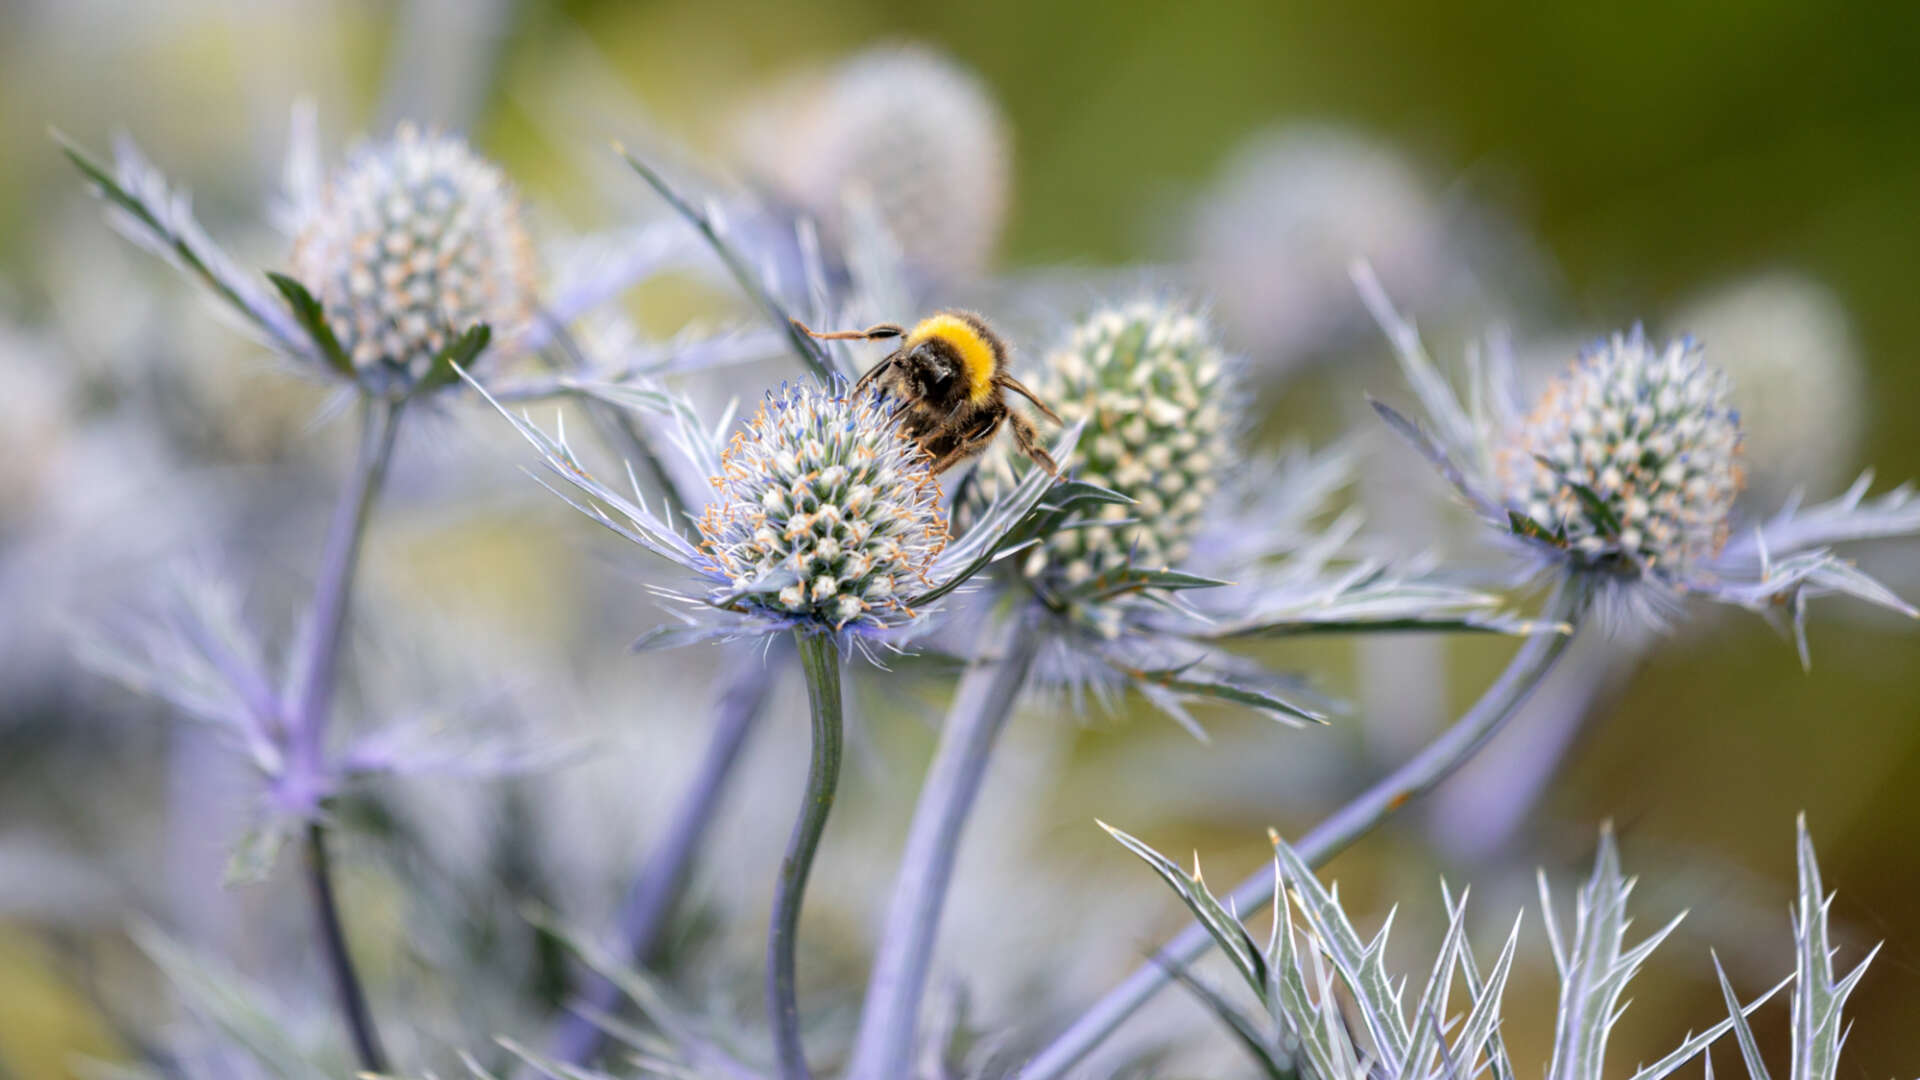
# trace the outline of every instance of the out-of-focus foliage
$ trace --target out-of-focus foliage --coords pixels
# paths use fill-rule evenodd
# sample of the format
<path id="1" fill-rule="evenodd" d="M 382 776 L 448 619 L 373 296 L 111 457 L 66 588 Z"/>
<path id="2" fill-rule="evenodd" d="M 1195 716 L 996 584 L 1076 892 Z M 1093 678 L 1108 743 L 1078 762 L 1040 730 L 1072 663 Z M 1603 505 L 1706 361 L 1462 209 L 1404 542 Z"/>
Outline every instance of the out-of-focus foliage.
<path id="1" fill-rule="evenodd" d="M 1444 358 L 1500 321 L 1543 373 L 1563 372 L 1579 342 L 1641 318 L 1656 341 L 1694 332 L 1729 373 L 1748 442 L 1742 521 L 1764 523 L 1802 485 L 1798 527 L 1908 504 L 1863 502 L 1844 482 L 1872 462 L 1889 488 L 1920 471 L 1920 370 L 1910 359 L 1913 252 L 1920 249 L 1920 96 L 1912 5 L 1761 0 L 1733 14 L 1716 5 L 1146 4 L 619 3 L 597 0 L 252 5 L 21 0 L 0 15 L 0 599 L 0 1072 L 27 1077 L 146 1061 L 193 1075 L 259 1076 L 249 1039 L 286 1073 L 346 1067 L 292 859 L 259 885 L 220 887 L 231 854 L 261 817 L 257 782 L 214 738 L 80 669 L 71 627 L 117 626 L 133 601 L 210 567 L 232 588 L 216 598 L 266 658 L 287 654 L 353 436 L 325 389 L 288 378 L 187 283 L 113 237 L 45 129 L 98 149 L 130 131 L 226 254 L 248 297 L 281 302 L 262 270 L 289 270 L 284 168 L 294 102 L 310 97 L 328 148 L 411 121 L 464 134 L 522 192 L 548 304 L 582 353 L 498 373 L 542 426 L 560 409 L 595 476 L 636 457 L 607 405 L 663 380 L 710 418 L 799 372 L 784 336 L 606 144 L 613 138 L 701 195 L 768 262 L 749 268 L 788 296 L 833 290 L 887 261 L 930 263 L 836 312 L 850 327 L 970 303 L 1009 333 L 1020 373 L 1098 303 L 1167 292 L 1204 303 L 1246 363 L 1247 447 L 1317 445 L 1268 475 L 1354 477 L 1300 523 L 1302 536 L 1348 536 L 1343 507 L 1445 495 L 1395 447 L 1336 438 L 1371 426 L 1360 393 L 1401 394 L 1345 269 L 1364 255 Z M 334 809 L 349 937 L 379 1008 L 407 1010 L 384 1030 L 397 1061 L 453 1073 L 461 1047 L 495 1075 L 537 1055 L 573 974 L 562 937 L 524 913 L 554 908 L 587 953 L 700 759 L 718 670 L 740 656 L 697 650 L 631 657 L 626 644 L 663 620 L 649 585 L 673 587 L 520 475 L 527 445 L 462 389 L 407 432 L 366 552 L 341 746 L 384 763 L 470 742 L 476 717 L 505 718 L 570 764 L 505 782 L 372 769 Z M 1843 986 L 1813 943 L 1888 949 L 1848 1000 L 1847 1068 L 1882 1076 L 1913 1070 L 1920 942 L 1918 636 L 1861 604 L 1815 608 L 1810 675 L 1757 619 L 1710 618 L 1566 680 L 1564 752 L 1498 757 L 1527 808 L 1492 847 L 1437 845 L 1416 808 L 1336 862 L 1346 924 L 1378 922 L 1376 897 L 1421 896 L 1437 874 L 1474 884 L 1475 905 L 1403 911 L 1393 948 L 1424 959 L 1507 930 L 1477 920 L 1521 906 L 1535 864 L 1568 873 L 1610 816 L 1647 875 L 1636 906 L 1693 913 L 1646 962 L 1606 1048 L 1613 1063 L 1659 1060 L 1680 1032 L 1727 1019 L 1705 943 L 1747 1000 L 1797 962 L 1808 1001 L 1753 1013 L 1753 1043 L 1774 1075 L 1832 1077 L 1835 1057 L 1804 1035 Z M 1170 850 L 1198 847 L 1230 878 L 1271 858 L 1260 829 L 1295 835 L 1428 735 L 1363 714 L 1295 732 L 1212 708 L 1202 746 L 1128 700 L 1111 716 L 1028 705 L 1008 728 L 970 825 L 941 935 L 932 997 L 968 1001 L 964 1022 L 925 1025 L 926 1057 L 992 1075 L 1052 1034 L 1187 916 L 1091 823 L 1120 820 Z M 650 975 L 668 990 L 615 1044 L 677 1067 L 715 1032 L 758 1046 L 759 925 L 804 747 L 798 681 L 784 671 Z M 823 1055 L 848 1034 L 895 856 L 952 680 L 939 643 L 851 686 L 853 761 L 809 901 L 802 969 Z M 1086 1071 L 1226 1076 L 1259 1067 L 1196 1001 L 1167 994 Z M 1374 521 L 1347 584 L 1356 617 L 1408 600 L 1381 566 L 1451 567 L 1478 547 L 1461 514 Z M 741 156 L 741 117 L 865 95 L 871 118 L 945 87 L 948 135 L 782 123 L 763 163 Z M 1508 965 L 1499 1040 L 1526 1072 L 1555 1058 L 1555 960 L 1524 935 Z M 1368 677 L 1344 640 L 1244 634 L 1217 616 L 1212 633 L 1246 665 L 1306 674 L 1328 697 L 1357 698 Z M 1435 643 L 1429 716 L 1455 713 L 1496 671 L 1511 643 L 1492 634 Z M 906 148 L 960 205 L 831 189 L 821 171 Z M 1822 827 L 1828 868 L 1850 891 L 1833 906 L 1778 858 L 1783 826 L 1803 806 Z M 206 657 L 175 648 L 224 624 L 174 614 L 141 641 L 188 682 Z M 1235 580 L 1325 614 L 1320 545 L 1299 576 Z M 1920 569 L 1911 549 L 1864 546 L 1859 568 L 1912 598 Z M 905 43 L 958 74 L 917 88 L 885 63 Z M 803 210 L 846 259 L 811 282 Z M 226 720 L 245 708 L 222 688 L 191 703 Z M 1777 917 L 1789 894 L 1802 898 L 1790 956 Z M 1219 959 L 1188 974 L 1218 989 L 1234 977 Z M 1750 570 L 1763 558 L 1749 532 L 1728 541 Z M 1221 493 L 1257 519 L 1259 484 Z M 565 351 L 539 324 L 526 347 Z M 1478 596 L 1486 577 L 1433 585 Z M 872 358 L 836 345 L 837 367 Z"/>

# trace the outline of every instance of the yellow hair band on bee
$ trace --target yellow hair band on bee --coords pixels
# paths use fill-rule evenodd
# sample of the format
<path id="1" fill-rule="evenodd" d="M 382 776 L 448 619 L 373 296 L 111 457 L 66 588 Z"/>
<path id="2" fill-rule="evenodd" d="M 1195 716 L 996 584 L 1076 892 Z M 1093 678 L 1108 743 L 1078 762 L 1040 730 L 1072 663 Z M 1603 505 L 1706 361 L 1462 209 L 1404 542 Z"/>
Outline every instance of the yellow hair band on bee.
<path id="1" fill-rule="evenodd" d="M 995 357 L 993 348 L 980 332 L 966 320 L 954 315 L 942 313 L 930 317 L 916 324 L 903 347 L 908 350 L 931 339 L 939 338 L 951 345 L 959 355 L 966 373 L 970 401 L 977 406 L 994 393 L 992 381 L 995 371 Z"/>

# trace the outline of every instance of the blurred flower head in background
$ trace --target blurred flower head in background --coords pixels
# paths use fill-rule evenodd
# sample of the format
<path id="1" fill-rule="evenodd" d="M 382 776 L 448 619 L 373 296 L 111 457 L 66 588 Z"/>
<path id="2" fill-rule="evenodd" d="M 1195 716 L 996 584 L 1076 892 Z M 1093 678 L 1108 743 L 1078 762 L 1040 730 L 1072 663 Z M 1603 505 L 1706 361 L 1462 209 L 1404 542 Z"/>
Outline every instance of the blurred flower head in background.
<path id="1" fill-rule="evenodd" d="M 1346 129 L 1329 126 L 1300 126 L 1267 131 L 1245 141 L 1223 167 L 1193 213 L 1187 246 L 1199 280 L 1234 340 L 1251 354 L 1250 376 L 1275 379 L 1363 326 L 1363 314 L 1353 300 L 1346 269 L 1353 258 L 1369 258 L 1391 290 L 1420 306 L 1448 283 L 1449 237 L 1441 205 L 1410 162 L 1391 146 Z"/>
<path id="2" fill-rule="evenodd" d="M 1732 395 L 1747 436 L 1744 455 L 1751 498 L 1762 507 L 1777 506 L 1796 490 L 1814 493 L 1833 490 L 1847 479 L 1858 458 L 1867 419 L 1863 368 L 1847 313 L 1830 291 L 1803 275 L 1773 271 L 1730 283 L 1686 303 L 1672 321 L 1701 342 L 1732 378 Z"/>
<path id="3" fill-rule="evenodd" d="M 980 79 L 946 55 L 921 45 L 891 45 L 856 54 L 828 70 L 807 72 L 772 86 L 746 108 L 738 123 L 735 140 L 746 169 L 819 220 L 831 241 L 847 236 L 849 213 L 871 212 L 898 243 L 913 271 L 940 281 L 969 278 L 988 270 L 1007 216 L 1012 178 L 1011 136 L 997 103 Z"/>
<path id="4" fill-rule="evenodd" d="M 522 331 L 535 311 L 533 249 L 522 223 L 519 201 L 501 171 L 473 154 L 462 139 L 401 124 L 390 140 L 357 148 L 320 194 L 295 207 L 299 226 L 291 257 L 293 276 L 311 290 L 323 308 L 328 327 L 363 380 L 387 377 L 408 385 L 425 377 L 435 357 L 467 328 L 484 322 L 503 339 Z"/>

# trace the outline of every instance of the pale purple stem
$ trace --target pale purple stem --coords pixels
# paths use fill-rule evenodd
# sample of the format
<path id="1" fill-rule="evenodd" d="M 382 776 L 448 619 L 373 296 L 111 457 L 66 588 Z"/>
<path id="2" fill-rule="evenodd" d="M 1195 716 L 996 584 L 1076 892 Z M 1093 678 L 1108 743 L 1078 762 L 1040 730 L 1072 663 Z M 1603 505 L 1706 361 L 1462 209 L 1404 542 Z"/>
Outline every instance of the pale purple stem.
<path id="1" fill-rule="evenodd" d="M 1572 639 L 1572 633 L 1543 632 L 1529 636 L 1497 681 L 1465 715 L 1418 754 L 1331 815 L 1294 846 L 1308 865 L 1320 866 L 1416 796 L 1426 793 L 1461 766 L 1508 720 L 1559 659 Z M 1196 923 L 1190 925 L 1090 1009 L 1021 1069 L 1018 1080 L 1053 1080 L 1068 1071 L 1173 978 L 1170 973 L 1186 969 L 1214 943 L 1206 928 Z M 1575 576 L 1561 582 L 1540 616 L 1543 623 L 1579 626 L 1590 600 L 1589 584 Z M 1226 902 L 1228 910 L 1252 911 L 1271 900 L 1275 883 L 1271 867 L 1258 871 L 1233 890 Z"/>
<path id="2" fill-rule="evenodd" d="M 1036 630 L 1033 612 L 1019 611 L 981 653 L 960 682 L 915 811 L 883 927 L 848 1076 L 854 1080 L 878 1080 L 906 1076 L 941 917 L 965 827 L 982 784 L 994 744 L 1012 710 L 1034 661 Z"/>
<path id="3" fill-rule="evenodd" d="M 685 890 L 699 845 L 717 811 L 742 750 L 763 713 L 780 664 L 774 660 L 750 656 L 742 649 L 730 666 L 731 676 L 717 703 L 712 734 L 696 774 L 673 811 L 661 843 L 634 878 L 617 917 L 617 942 L 611 951 L 638 966 L 646 966 L 657 953 L 670 918 Z M 592 1017 L 614 1013 L 621 993 L 611 981 L 596 974 L 578 996 L 584 1006 L 567 1014 L 554 1038 L 553 1057 L 569 1065 L 584 1065 L 604 1046 L 606 1032 Z"/>

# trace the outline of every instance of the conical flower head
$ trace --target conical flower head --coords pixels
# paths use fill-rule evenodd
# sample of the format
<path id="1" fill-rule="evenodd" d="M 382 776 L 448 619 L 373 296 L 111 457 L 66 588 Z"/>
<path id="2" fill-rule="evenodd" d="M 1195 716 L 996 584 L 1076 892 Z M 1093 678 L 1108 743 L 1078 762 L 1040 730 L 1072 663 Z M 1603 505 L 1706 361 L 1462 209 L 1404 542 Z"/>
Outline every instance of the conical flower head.
<path id="1" fill-rule="evenodd" d="M 1496 462 L 1509 507 L 1551 533 L 1563 534 L 1569 550 L 1580 563 L 1636 576 L 1650 572 L 1681 581 L 1693 566 L 1717 554 L 1727 538 L 1727 518 L 1742 484 L 1739 415 L 1730 405 L 1730 383 L 1722 371 L 1706 363 L 1699 347 L 1686 338 L 1655 349 L 1638 329 L 1585 351 L 1568 373 L 1551 384 L 1513 442 L 1498 452 Z"/>
<path id="2" fill-rule="evenodd" d="M 835 630 L 882 630 L 913 618 L 902 599 L 930 586 L 930 572 L 950 533 L 940 507 L 941 493 L 927 455 L 901 433 L 879 398 L 867 392 L 855 397 L 810 386 L 785 386 L 770 395 L 721 457 L 722 472 L 711 479 L 718 494 L 698 523 L 705 553 L 730 584 L 721 590 L 741 606 L 785 620 L 818 622 Z"/>
<path id="3" fill-rule="evenodd" d="M 1064 343 L 1050 352 L 1033 380 L 1034 389 L 1069 423 L 1086 420 L 1085 432 L 1062 469 L 1083 481 L 1111 489 L 1133 500 L 1131 505 L 1107 504 L 1101 511 L 1105 521 L 1059 531 L 1028 555 L 1022 568 L 1029 577 L 1065 585 L 1079 584 L 1121 567 L 1164 569 L 1184 560 L 1228 458 L 1227 362 L 1206 324 L 1196 315 L 1176 305 L 1143 301 L 1099 310 L 1076 325 Z M 1015 480 L 1015 462 L 999 447 L 980 464 L 978 477 L 969 485 L 967 510 L 975 510 Z"/>
<path id="4" fill-rule="evenodd" d="M 437 352 L 475 323 L 489 323 L 497 339 L 524 326 L 534 314 L 534 259 L 514 192 L 499 169 L 474 155 L 462 140 L 401 125 L 391 140 L 359 150 L 306 213 L 291 256 L 293 274 L 320 302 L 330 329 L 363 379 L 408 384 L 424 375 Z"/>

